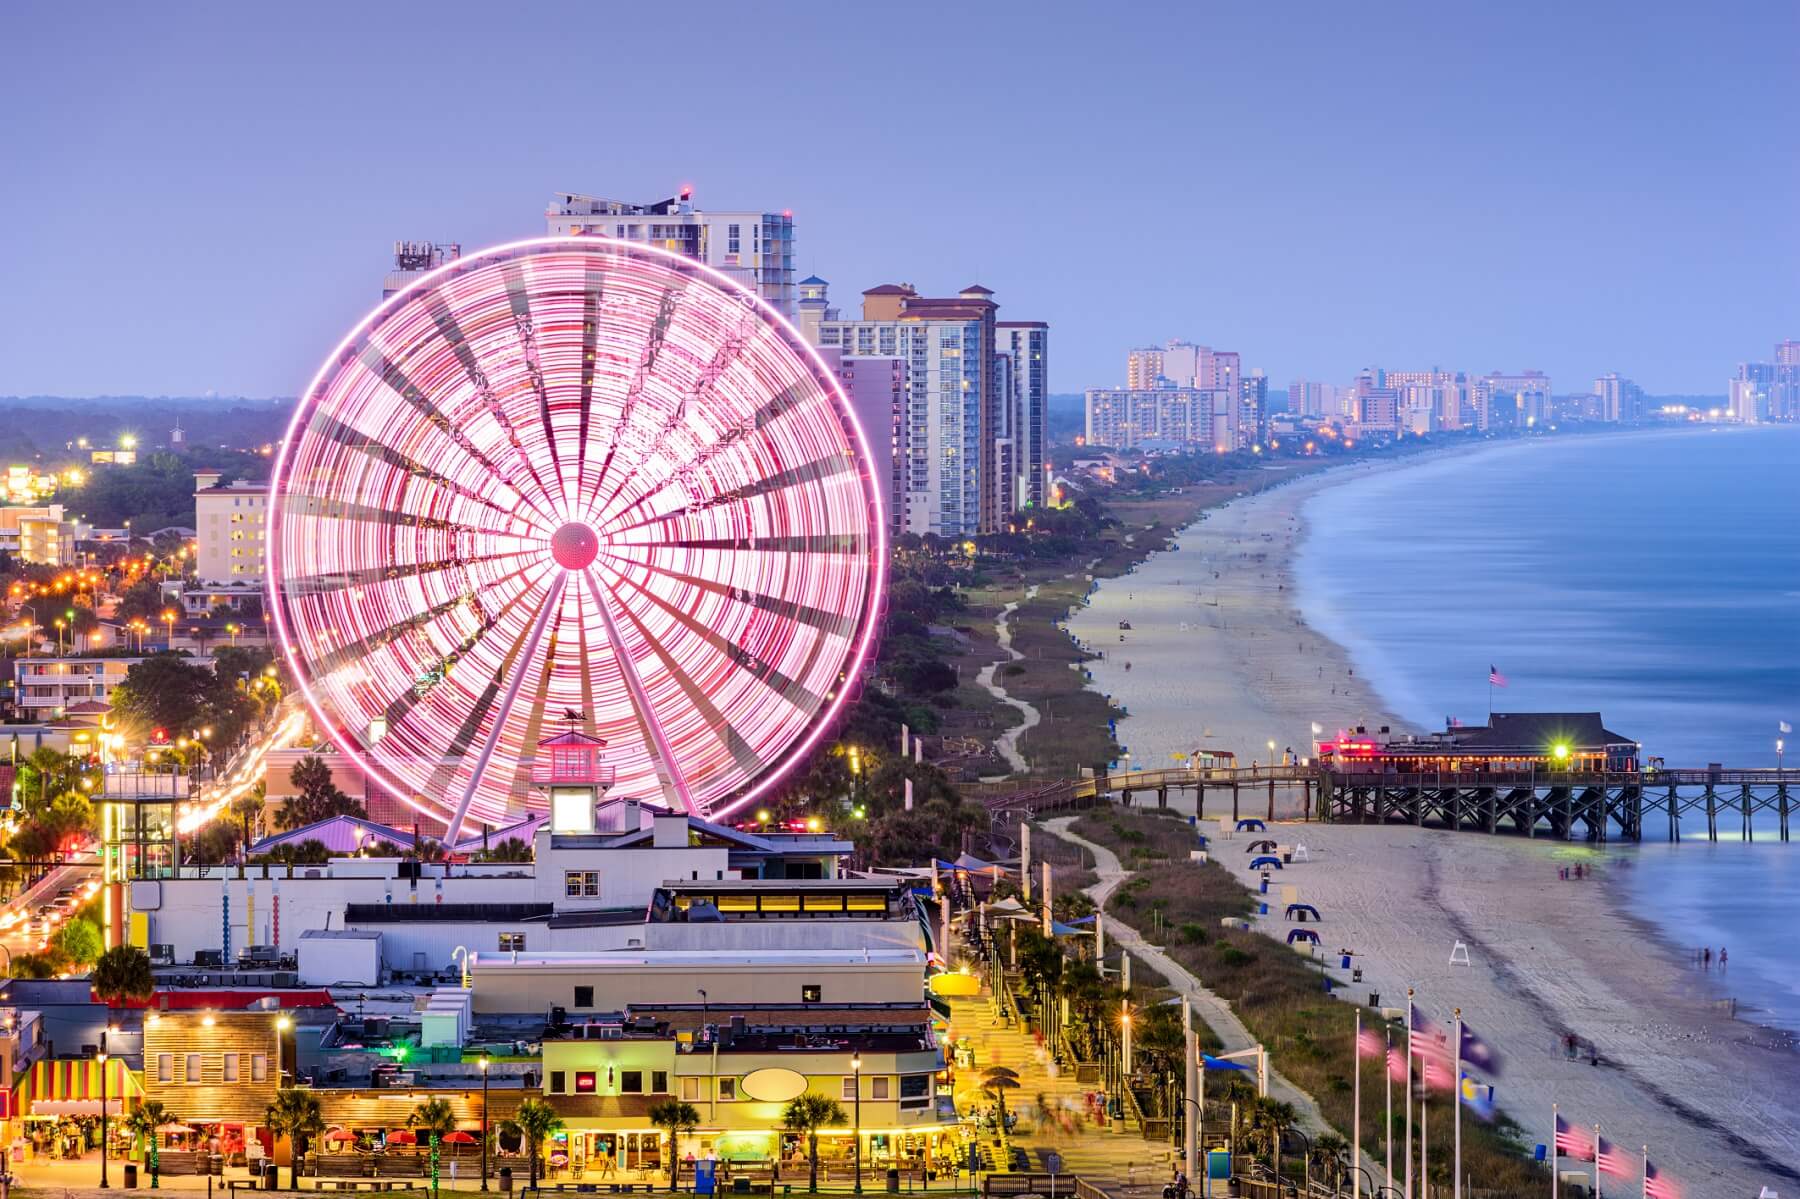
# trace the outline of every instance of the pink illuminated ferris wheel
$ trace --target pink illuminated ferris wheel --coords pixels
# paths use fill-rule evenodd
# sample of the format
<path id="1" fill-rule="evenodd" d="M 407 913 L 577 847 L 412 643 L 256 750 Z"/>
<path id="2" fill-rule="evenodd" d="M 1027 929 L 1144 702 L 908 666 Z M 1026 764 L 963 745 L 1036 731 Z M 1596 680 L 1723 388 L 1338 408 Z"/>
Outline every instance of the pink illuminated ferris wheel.
<path id="1" fill-rule="evenodd" d="M 333 354 L 300 403 L 273 474 L 269 554 L 271 599 L 281 645 L 324 729 L 386 789 L 458 830 L 524 814 L 537 745 L 578 711 L 617 774 L 612 793 L 717 816 L 753 799 L 823 734 L 868 650 L 887 548 L 862 436 L 835 381 L 787 322 L 732 281 L 683 257 L 628 243 L 584 238 L 521 242 L 455 261 L 382 304 Z"/>

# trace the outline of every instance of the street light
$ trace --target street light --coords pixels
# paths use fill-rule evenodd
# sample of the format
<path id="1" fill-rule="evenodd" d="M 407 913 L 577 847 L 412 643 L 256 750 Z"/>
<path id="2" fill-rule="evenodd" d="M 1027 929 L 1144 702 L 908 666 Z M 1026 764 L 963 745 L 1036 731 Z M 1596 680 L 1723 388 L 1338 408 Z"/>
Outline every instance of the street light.
<path id="1" fill-rule="evenodd" d="M 489 1190 L 489 1072 L 490 1060 L 484 1053 L 477 1061 L 481 1073 L 483 1101 L 482 1106 L 482 1173 L 480 1190 L 485 1191 Z"/>
<path id="2" fill-rule="evenodd" d="M 862 1145 L 860 1131 L 860 1106 L 861 1088 L 860 1084 L 861 1060 L 859 1054 L 854 1054 L 851 1061 L 853 1076 L 853 1135 L 854 1193 L 862 1194 Z"/>
<path id="3" fill-rule="evenodd" d="M 101 1029 L 99 1042 L 98 1061 L 101 1067 L 100 1074 L 100 1177 L 98 1185 L 100 1189 L 109 1189 L 107 1173 L 107 1150 L 108 1134 L 107 1121 L 108 1111 L 107 1084 L 107 1036 L 111 1026 Z"/>

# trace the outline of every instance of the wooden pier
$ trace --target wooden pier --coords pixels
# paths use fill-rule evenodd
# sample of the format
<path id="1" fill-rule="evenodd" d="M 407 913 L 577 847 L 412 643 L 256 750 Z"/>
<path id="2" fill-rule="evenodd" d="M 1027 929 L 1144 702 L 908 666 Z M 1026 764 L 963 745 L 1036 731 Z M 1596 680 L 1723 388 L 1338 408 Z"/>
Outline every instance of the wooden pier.
<path id="1" fill-rule="evenodd" d="M 1775 817 L 1774 840 L 1789 841 L 1796 800 L 1800 798 L 1800 770 L 1704 768 L 1617 772 L 1559 771 L 1406 774 L 1276 766 L 1227 769 L 1167 769 L 1117 772 L 1093 778 L 1020 784 L 988 784 L 970 790 L 988 809 L 996 828 L 1039 813 L 1086 808 L 1102 803 L 1147 804 L 1200 814 L 1229 794 L 1231 817 L 1294 818 L 1345 823 L 1392 823 L 1600 843 L 1660 836 L 1679 843 L 1684 819 L 1704 815 L 1707 841 L 1717 841 L 1722 830 L 1753 842 L 1759 815 Z"/>

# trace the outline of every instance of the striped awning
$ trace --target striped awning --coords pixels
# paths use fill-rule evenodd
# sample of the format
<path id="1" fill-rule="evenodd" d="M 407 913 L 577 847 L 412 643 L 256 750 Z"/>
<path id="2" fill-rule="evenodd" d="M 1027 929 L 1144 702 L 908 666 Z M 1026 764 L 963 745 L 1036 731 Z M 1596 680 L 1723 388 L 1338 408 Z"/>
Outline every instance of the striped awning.
<path id="1" fill-rule="evenodd" d="M 119 1104 L 128 1104 L 142 1097 L 141 1081 L 120 1057 L 110 1057 L 103 1063 L 90 1058 L 41 1060 L 33 1065 L 28 1073 L 18 1080 L 16 1111 L 37 1115 L 98 1115 L 101 1092 L 101 1069 L 106 1071 L 105 1088 L 109 1113 L 121 1111 Z M 88 1103 L 93 1110 L 62 1110 L 54 1105 Z"/>

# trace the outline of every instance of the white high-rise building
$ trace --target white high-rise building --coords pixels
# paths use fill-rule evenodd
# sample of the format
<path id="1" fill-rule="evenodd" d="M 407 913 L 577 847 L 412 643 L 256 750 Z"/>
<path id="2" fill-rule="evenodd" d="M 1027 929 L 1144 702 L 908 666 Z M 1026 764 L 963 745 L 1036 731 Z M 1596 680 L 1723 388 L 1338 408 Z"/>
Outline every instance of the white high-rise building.
<path id="1" fill-rule="evenodd" d="M 1045 425 L 1048 397 L 1048 325 L 1040 321 L 997 321 L 996 326 L 997 353 L 1007 362 L 1007 381 L 1001 392 L 1006 412 L 1002 421 L 1013 442 L 1013 468 L 1009 474 L 1012 496 L 1007 511 L 1044 505 L 1046 493 Z"/>
<path id="2" fill-rule="evenodd" d="M 1591 393 L 1598 399 L 1602 420 L 1615 423 L 1631 423 L 1643 420 L 1647 416 L 1644 392 L 1638 385 L 1614 371 L 1595 379 Z"/>
<path id="3" fill-rule="evenodd" d="M 398 241 L 394 244 L 394 265 L 384 278 L 382 298 L 387 299 L 416 279 L 457 259 L 461 254 L 461 244 L 452 242 Z"/>
<path id="4" fill-rule="evenodd" d="M 693 206 L 692 190 L 684 187 L 678 196 L 648 204 L 634 204 L 575 193 L 556 193 L 546 214 L 549 233 L 554 236 L 598 235 L 648 244 L 680 253 L 735 277 L 791 321 L 797 314 L 793 266 L 794 226 L 792 212 L 704 211 Z"/>
<path id="5" fill-rule="evenodd" d="M 1086 444 L 1124 450 L 1162 443 L 1168 448 L 1205 446 L 1223 454 L 1239 446 L 1241 398 L 1236 390 L 1162 386 L 1148 389 L 1089 389 L 1085 394 Z"/>

